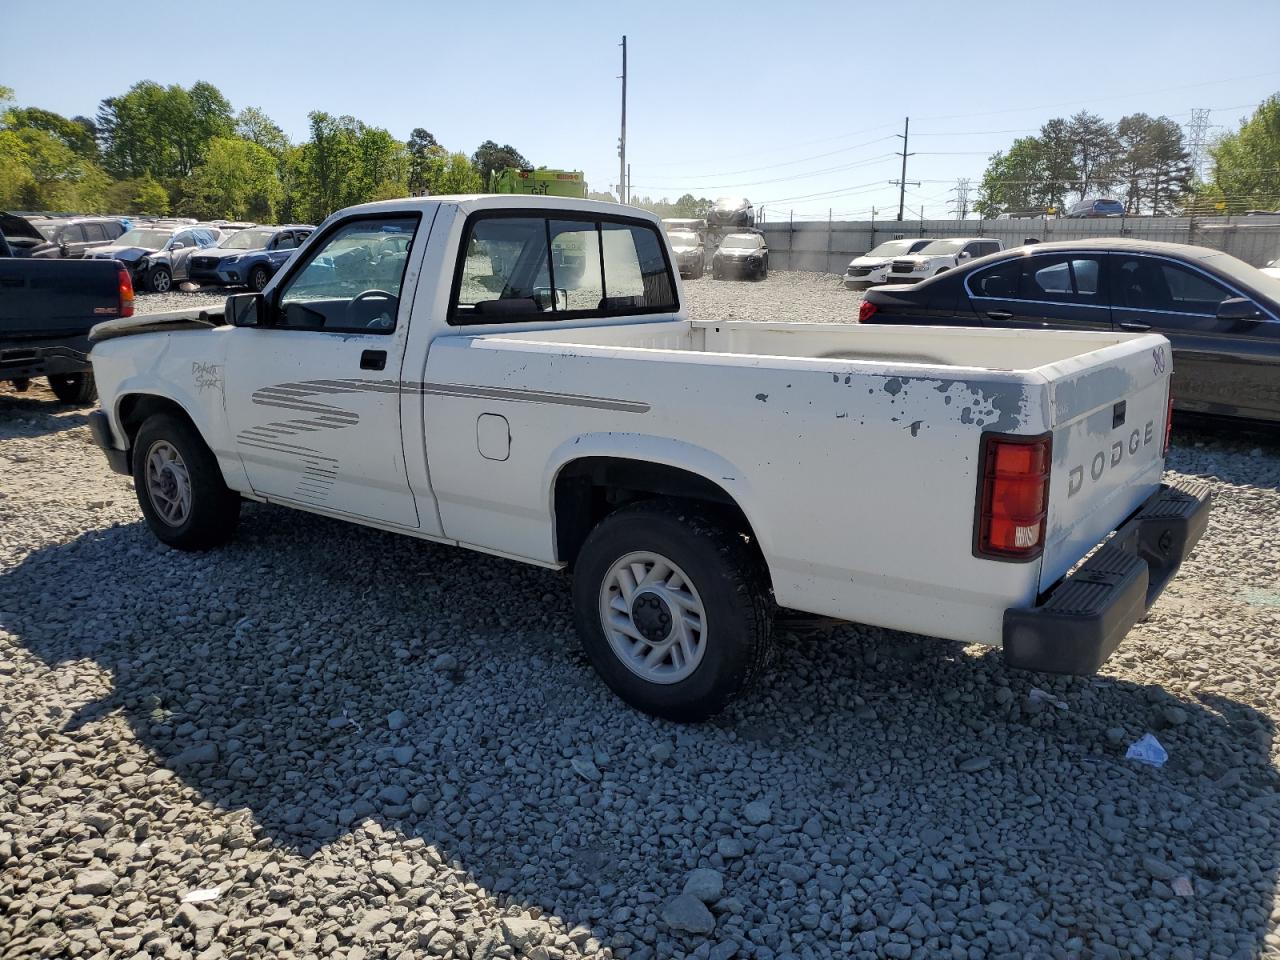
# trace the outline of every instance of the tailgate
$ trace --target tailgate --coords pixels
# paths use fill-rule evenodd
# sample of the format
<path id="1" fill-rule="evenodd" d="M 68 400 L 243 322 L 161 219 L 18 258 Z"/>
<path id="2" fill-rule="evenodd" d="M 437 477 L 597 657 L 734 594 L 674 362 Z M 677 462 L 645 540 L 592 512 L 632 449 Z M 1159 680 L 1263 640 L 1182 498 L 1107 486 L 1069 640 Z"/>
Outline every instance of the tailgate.
<path id="1" fill-rule="evenodd" d="M 1162 478 L 1171 360 L 1169 344 L 1162 336 L 1143 336 L 1040 369 L 1050 378 L 1053 462 L 1050 483 L 1046 542 L 1041 569 L 1040 590 L 1047 589 L 1128 517 L 1156 490 Z"/>
<path id="2" fill-rule="evenodd" d="M 116 262 L 105 260 L 81 260 L 0 258 L 0 337 L 14 339 L 85 335 L 93 324 L 118 316 L 120 305 Z"/>

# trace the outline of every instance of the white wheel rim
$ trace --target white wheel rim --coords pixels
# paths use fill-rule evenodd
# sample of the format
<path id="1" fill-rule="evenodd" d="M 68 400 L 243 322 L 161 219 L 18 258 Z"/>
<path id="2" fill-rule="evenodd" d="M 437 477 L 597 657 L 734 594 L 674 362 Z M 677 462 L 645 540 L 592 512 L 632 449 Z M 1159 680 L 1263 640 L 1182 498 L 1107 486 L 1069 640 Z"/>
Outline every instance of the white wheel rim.
<path id="1" fill-rule="evenodd" d="M 706 650 L 707 620 L 704 606 L 696 589 L 684 571 L 667 558 L 652 552 L 637 550 L 616 560 L 603 578 L 599 598 L 599 611 L 603 630 L 613 652 L 630 671 L 648 682 L 660 684 L 675 684 L 689 677 L 700 665 Z"/>
<path id="2" fill-rule="evenodd" d="M 181 526 L 187 519 L 191 510 L 192 496 L 190 476 L 185 463 L 175 447 L 167 441 L 159 440 L 153 443 L 147 453 L 145 478 L 148 497 L 156 512 L 166 524 L 176 527 Z"/>

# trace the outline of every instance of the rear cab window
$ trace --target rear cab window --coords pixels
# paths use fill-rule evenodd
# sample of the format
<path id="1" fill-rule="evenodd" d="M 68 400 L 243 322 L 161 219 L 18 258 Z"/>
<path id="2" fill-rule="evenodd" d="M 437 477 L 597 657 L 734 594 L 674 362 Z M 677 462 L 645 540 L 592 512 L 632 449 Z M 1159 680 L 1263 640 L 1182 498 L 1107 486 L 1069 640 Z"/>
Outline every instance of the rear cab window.
<path id="1" fill-rule="evenodd" d="M 677 311 L 679 307 L 671 267 L 657 228 L 648 222 L 576 212 L 486 211 L 472 214 L 466 223 L 452 291 L 448 323 L 455 325 L 514 322 L 542 319 L 562 320 Z"/>

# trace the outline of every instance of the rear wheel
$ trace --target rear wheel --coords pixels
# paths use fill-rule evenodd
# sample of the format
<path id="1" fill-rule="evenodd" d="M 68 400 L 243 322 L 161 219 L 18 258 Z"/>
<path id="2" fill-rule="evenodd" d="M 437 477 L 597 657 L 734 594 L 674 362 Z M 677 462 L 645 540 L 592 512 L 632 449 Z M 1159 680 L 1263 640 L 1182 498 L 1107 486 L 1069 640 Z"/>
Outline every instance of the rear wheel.
<path id="1" fill-rule="evenodd" d="M 160 266 L 152 269 L 148 276 L 148 286 L 151 291 L 158 293 L 166 293 L 170 291 L 172 287 L 172 275 L 170 271 L 167 267 Z"/>
<path id="2" fill-rule="evenodd" d="M 258 265 L 253 268 L 249 275 L 249 286 L 253 291 L 258 292 L 262 291 L 267 284 L 270 278 L 270 274 L 264 266 Z"/>
<path id="3" fill-rule="evenodd" d="M 50 388 L 60 402 L 70 404 L 83 405 L 93 403 L 97 398 L 96 384 L 91 372 L 83 372 L 74 374 L 52 375 L 48 377 Z"/>
<path id="4" fill-rule="evenodd" d="M 589 535 L 575 565 L 574 600 L 577 629 L 589 658 L 606 683 L 626 702 L 647 713 L 679 721 L 699 721 L 718 713 L 762 672 L 772 655 L 772 602 L 762 564 L 743 537 L 698 505 L 668 500 L 652 500 L 622 508 L 605 518 Z"/>
<path id="5" fill-rule="evenodd" d="M 133 449 L 133 474 L 136 494 L 142 511 L 153 534 L 164 543 L 182 550 L 201 550 L 225 544 L 234 536 L 240 510 L 240 497 L 226 486 L 215 458 L 194 427 L 187 421 L 171 414 L 156 414 L 144 422 L 135 439 Z"/>

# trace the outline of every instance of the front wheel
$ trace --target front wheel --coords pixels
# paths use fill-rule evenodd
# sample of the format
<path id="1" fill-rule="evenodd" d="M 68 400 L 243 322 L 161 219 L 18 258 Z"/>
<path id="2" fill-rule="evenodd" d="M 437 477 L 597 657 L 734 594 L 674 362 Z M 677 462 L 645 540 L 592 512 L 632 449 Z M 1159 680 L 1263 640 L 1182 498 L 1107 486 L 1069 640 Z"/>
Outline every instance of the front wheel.
<path id="1" fill-rule="evenodd" d="M 48 377 L 50 388 L 60 402 L 67 404 L 84 405 L 92 403 L 97 399 L 96 383 L 91 372 L 84 372 L 75 374 L 53 375 Z"/>
<path id="2" fill-rule="evenodd" d="M 154 535 L 164 543 L 182 550 L 201 550 L 221 545 L 233 538 L 240 511 L 240 497 L 226 486 L 216 459 L 193 425 L 173 414 L 156 414 L 145 421 L 133 442 L 133 475 L 136 494 L 143 514 Z"/>
<path id="3" fill-rule="evenodd" d="M 772 599 L 761 562 L 742 535 L 698 506 L 671 500 L 652 500 L 621 508 L 608 516 L 589 534 L 575 565 L 573 592 L 577 630 L 596 671 L 623 700 L 646 713 L 678 721 L 701 721 L 719 712 L 759 675 L 772 657 Z"/>
<path id="4" fill-rule="evenodd" d="M 249 285 L 253 291 L 260 292 L 264 289 L 270 278 L 270 274 L 264 266 L 259 265 L 254 267 L 249 276 Z"/>
<path id="5" fill-rule="evenodd" d="M 170 291 L 172 287 L 172 272 L 166 267 L 155 267 L 148 275 L 148 286 L 151 291 L 158 293 L 166 293 Z"/>

